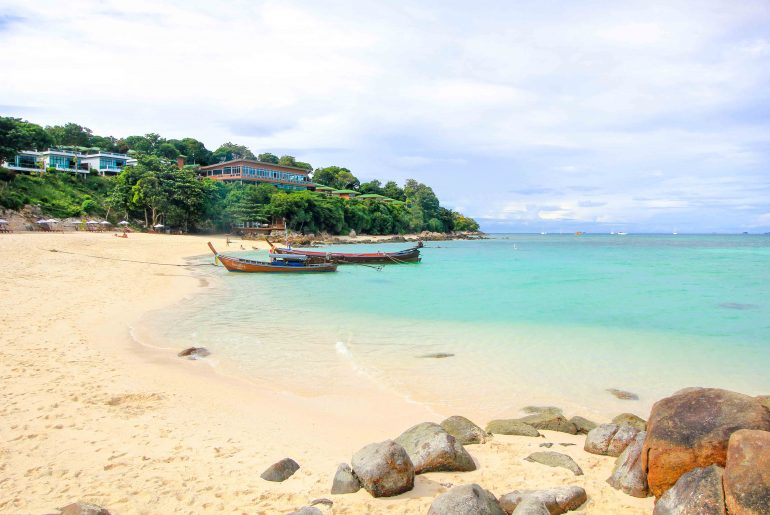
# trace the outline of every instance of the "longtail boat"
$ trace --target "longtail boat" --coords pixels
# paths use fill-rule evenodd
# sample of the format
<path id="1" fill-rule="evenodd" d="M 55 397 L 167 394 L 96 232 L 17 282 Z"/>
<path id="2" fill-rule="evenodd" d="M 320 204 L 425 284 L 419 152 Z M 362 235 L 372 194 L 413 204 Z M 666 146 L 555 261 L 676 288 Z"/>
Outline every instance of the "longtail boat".
<path id="1" fill-rule="evenodd" d="M 287 248 L 277 248 L 269 240 L 268 243 L 271 248 L 270 252 L 276 254 L 306 256 L 314 262 L 324 261 L 339 264 L 391 264 L 414 263 L 420 261 L 420 249 L 422 246 L 422 242 L 418 242 L 416 246 L 399 251 L 393 252 L 348 253 L 340 252 L 328 252 L 310 251 Z"/>
<path id="2" fill-rule="evenodd" d="M 224 266 L 228 271 L 235 272 L 260 273 L 308 273 L 335 272 L 337 268 L 336 264 L 327 262 L 321 263 L 312 263 L 311 260 L 304 256 L 271 253 L 270 261 L 259 261 L 223 255 L 218 253 L 211 243 L 207 242 L 209 247 L 216 257 Z"/>

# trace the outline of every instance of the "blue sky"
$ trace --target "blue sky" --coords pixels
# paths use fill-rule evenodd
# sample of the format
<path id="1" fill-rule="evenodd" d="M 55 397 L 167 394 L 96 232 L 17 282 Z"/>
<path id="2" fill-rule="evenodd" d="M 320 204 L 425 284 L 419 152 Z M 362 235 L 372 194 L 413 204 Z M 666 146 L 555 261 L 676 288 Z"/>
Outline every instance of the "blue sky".
<path id="1" fill-rule="evenodd" d="M 555 231 L 770 232 L 770 3 L 766 1 L 514 1 L 349 1 L 201 2 L 152 0 L 67 2 L 0 0 L 0 112 L 48 125 L 74 121 L 99 133 L 120 136 L 155 131 L 166 137 L 196 136 L 213 149 L 226 140 L 245 144 L 257 152 L 289 153 L 316 166 L 345 165 L 363 180 L 415 178 L 432 186 L 444 204 L 479 219 L 487 231 Z"/>

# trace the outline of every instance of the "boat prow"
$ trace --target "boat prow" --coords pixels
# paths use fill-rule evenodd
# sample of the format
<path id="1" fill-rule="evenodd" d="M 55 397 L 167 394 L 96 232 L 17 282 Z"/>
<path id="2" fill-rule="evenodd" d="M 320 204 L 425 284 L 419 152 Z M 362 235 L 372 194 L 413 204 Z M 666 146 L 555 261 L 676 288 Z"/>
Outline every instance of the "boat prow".
<path id="1" fill-rule="evenodd" d="M 223 255 L 217 252 L 211 242 L 207 242 L 209 247 L 219 261 L 228 271 L 235 272 L 260 273 L 310 273 L 335 272 L 337 268 L 336 264 L 328 262 L 318 263 L 311 263 L 307 257 L 301 256 L 278 254 L 271 254 L 271 261 L 260 261 Z"/>

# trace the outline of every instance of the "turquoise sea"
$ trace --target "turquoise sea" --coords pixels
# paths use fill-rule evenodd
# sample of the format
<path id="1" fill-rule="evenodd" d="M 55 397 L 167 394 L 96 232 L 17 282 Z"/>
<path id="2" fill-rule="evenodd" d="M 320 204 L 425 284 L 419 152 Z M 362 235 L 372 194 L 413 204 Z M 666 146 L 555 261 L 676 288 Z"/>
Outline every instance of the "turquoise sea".
<path id="1" fill-rule="evenodd" d="M 645 416 L 654 401 L 684 386 L 720 386 L 752 394 L 770 394 L 770 236 L 736 235 L 507 235 L 478 241 L 426 242 L 420 264 L 385 266 L 381 271 L 361 266 L 340 267 L 338 273 L 301 276 L 227 273 L 223 268 L 205 269 L 213 284 L 179 306 L 150 316 L 152 331 L 158 339 L 173 347 L 206 346 L 214 352 L 211 364 L 225 363 L 259 384 L 308 396 L 343 393 L 364 383 L 393 391 L 412 402 L 427 403 L 437 414 L 465 414 L 483 419 L 516 414 L 521 407 L 533 404 L 557 404 L 570 414 L 609 415 L 628 410 Z M 345 251 L 405 249 L 408 243 L 337 247 Z M 640 401 L 619 401 L 605 391 L 614 387 L 638 393 Z M 454 354 L 442 359 L 420 357 L 432 353 Z M 231 251 L 233 255 L 260 256 L 259 252 Z"/>

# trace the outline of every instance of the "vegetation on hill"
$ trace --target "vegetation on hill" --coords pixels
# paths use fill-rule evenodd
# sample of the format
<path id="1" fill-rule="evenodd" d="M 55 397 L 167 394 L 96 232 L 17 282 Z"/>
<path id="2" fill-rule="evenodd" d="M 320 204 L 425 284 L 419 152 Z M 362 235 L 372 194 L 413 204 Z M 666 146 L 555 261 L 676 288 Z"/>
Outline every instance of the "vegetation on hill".
<path id="1" fill-rule="evenodd" d="M 40 205 L 43 212 L 58 217 L 96 215 L 139 220 L 147 227 L 160 223 L 184 231 L 207 230 L 229 230 L 233 224 L 243 222 L 266 222 L 276 218 L 285 218 L 290 228 L 302 232 L 325 232 L 339 234 L 354 230 L 359 233 L 376 234 L 394 234 L 427 230 L 439 232 L 479 230 L 474 220 L 441 206 L 437 197 L 429 186 L 409 178 L 401 189 L 393 180 L 383 185 L 378 179 L 363 183 L 347 168 L 332 166 L 317 169 L 288 155 L 279 156 L 269 153 L 255 154 L 245 146 L 227 142 L 212 152 L 201 142 L 193 138 L 167 140 L 156 134 L 119 138 L 94 135 L 91 130 L 73 123 L 44 127 L 18 119 L 0 117 L 0 159 L 8 160 L 19 150 L 64 146 L 90 148 L 130 154 L 139 161 L 136 166 L 126 168 L 115 177 L 102 177 L 92 174 L 85 179 L 55 172 L 38 175 L 22 175 L 0 170 L 0 205 L 17 210 L 26 204 Z M 198 177 L 198 166 L 231 159 L 256 159 L 263 162 L 308 169 L 313 172 L 313 181 L 333 188 L 382 195 L 404 203 L 385 203 L 372 199 L 344 199 L 308 191 L 284 191 L 267 184 L 226 183 Z M 175 163 L 178 156 L 184 156 L 188 164 L 180 170 Z"/>

